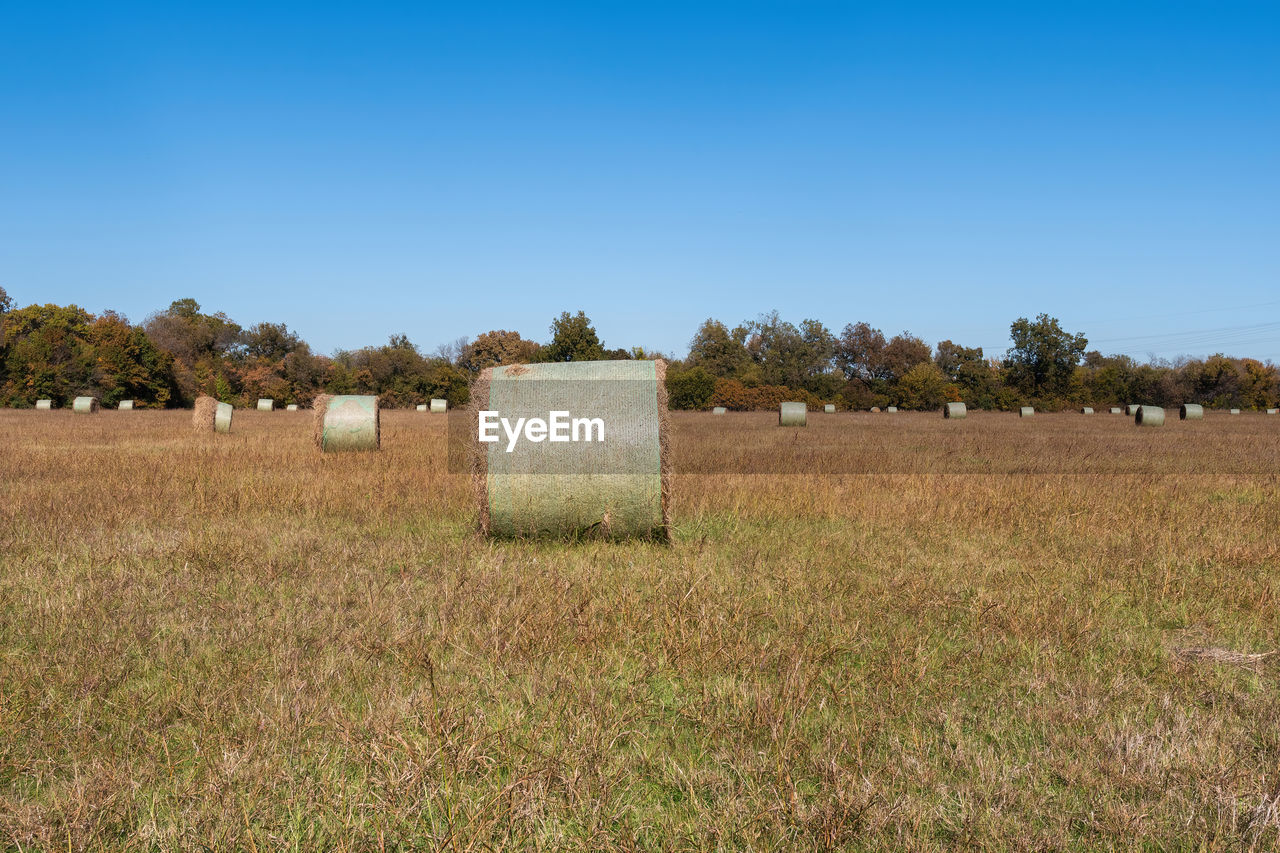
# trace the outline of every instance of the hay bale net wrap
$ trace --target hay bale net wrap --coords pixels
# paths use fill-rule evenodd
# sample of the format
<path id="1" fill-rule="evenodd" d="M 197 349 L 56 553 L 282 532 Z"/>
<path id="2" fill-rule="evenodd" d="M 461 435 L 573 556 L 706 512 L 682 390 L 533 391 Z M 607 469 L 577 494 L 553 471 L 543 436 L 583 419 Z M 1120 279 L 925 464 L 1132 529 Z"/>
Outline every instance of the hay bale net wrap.
<path id="1" fill-rule="evenodd" d="M 1025 407 L 1020 407 L 1019 414 L 1021 418 L 1031 417 L 1036 413 L 1033 407 L 1023 406 Z"/>
<path id="2" fill-rule="evenodd" d="M 448 408 L 447 399 L 432 398 L 429 405 L 431 413 L 440 414 L 446 413 Z"/>
<path id="3" fill-rule="evenodd" d="M 578 362 L 505 366 L 484 370 L 473 384 L 466 422 L 474 446 L 472 475 L 484 534 L 503 537 L 606 538 L 649 538 L 669 543 L 669 472 L 667 426 L 666 362 L 658 360 Z M 568 412 L 567 419 L 586 428 L 569 436 L 592 440 L 530 441 L 529 432 L 517 430 L 520 418 L 550 421 L 552 412 Z M 497 441 L 480 441 L 480 412 L 490 412 L 487 423 L 496 424 Z M 519 435 L 513 443 L 505 432 L 508 426 Z"/>
<path id="4" fill-rule="evenodd" d="M 1180 420 L 1196 420 L 1203 419 L 1203 407 L 1198 404 L 1182 404 L 1179 410 L 1179 414 Z"/>
<path id="5" fill-rule="evenodd" d="M 134 409 L 134 400 L 123 400 L 118 403 L 118 410 L 123 411 L 130 411 Z"/>
<path id="6" fill-rule="evenodd" d="M 222 434 L 229 434 L 231 430 L 234 409 L 232 404 L 224 402 L 217 402 L 214 420 L 214 432 Z"/>
<path id="7" fill-rule="evenodd" d="M 36 401 L 35 410 L 48 411 L 52 409 L 52 400 L 48 399 L 41 399 Z"/>
<path id="8" fill-rule="evenodd" d="M 805 404 L 800 402 L 781 402 L 779 410 L 779 426 L 807 426 L 807 408 Z"/>
<path id="9" fill-rule="evenodd" d="M 898 413 L 898 407 L 894 406 L 890 406 L 885 409 L 886 413 Z"/>
<path id="10" fill-rule="evenodd" d="M 1091 407 L 1082 407 L 1081 414 L 1086 415 L 1090 415 L 1094 414 L 1094 409 Z"/>
<path id="11" fill-rule="evenodd" d="M 948 402 L 943 408 L 943 414 L 944 418 L 953 419 L 965 418 L 967 415 L 967 408 L 964 402 Z"/>
<path id="12" fill-rule="evenodd" d="M 315 406 L 316 432 L 317 443 L 323 452 L 357 450 L 377 450 L 380 446 L 380 409 L 377 396 L 368 395 L 324 395 L 323 406 Z"/>
<path id="13" fill-rule="evenodd" d="M 261 398 L 257 400 L 256 407 L 257 411 L 274 411 L 274 400 L 269 398 Z"/>
<path id="14" fill-rule="evenodd" d="M 192 424 L 193 431 L 200 433 L 211 432 L 215 430 L 216 424 L 216 416 L 220 403 L 214 398 L 207 395 L 200 395 L 195 402 L 193 411 Z"/>
<path id="15" fill-rule="evenodd" d="M 726 407 L 721 406 L 713 407 L 712 412 L 713 415 L 724 415 L 727 411 Z"/>
<path id="16" fill-rule="evenodd" d="M 1114 415 L 1117 414 L 1123 414 L 1123 410 L 1119 407 L 1112 407 L 1109 409 L 1109 413 Z"/>
<path id="17" fill-rule="evenodd" d="M 836 406 L 832 404 L 824 404 L 824 413 L 831 414 L 836 412 Z"/>
<path id="18" fill-rule="evenodd" d="M 414 407 L 416 412 L 427 412 L 429 407 L 428 408 L 428 404 L 418 404 Z"/>
<path id="19" fill-rule="evenodd" d="M 1152 406 L 1138 406 L 1134 416 L 1136 425 L 1141 426 L 1163 426 L 1165 419 L 1165 414 L 1163 408 Z"/>
<path id="20" fill-rule="evenodd" d="M 87 414 L 98 413 L 100 406 L 97 397 L 83 396 L 74 398 L 72 410 L 77 413 Z"/>
<path id="21" fill-rule="evenodd" d="M 1125 407 L 1125 411 L 1124 413 L 1128 416 L 1136 416 L 1137 411 L 1140 407 L 1138 405 L 1130 404 Z"/>

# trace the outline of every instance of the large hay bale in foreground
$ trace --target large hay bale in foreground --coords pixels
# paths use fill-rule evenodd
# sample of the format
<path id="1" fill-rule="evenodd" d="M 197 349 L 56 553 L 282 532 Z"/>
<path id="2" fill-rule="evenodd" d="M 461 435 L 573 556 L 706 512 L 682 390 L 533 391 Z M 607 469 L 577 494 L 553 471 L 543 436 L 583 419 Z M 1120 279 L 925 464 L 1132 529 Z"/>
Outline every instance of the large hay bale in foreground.
<path id="1" fill-rule="evenodd" d="M 1020 418 L 1032 417 L 1035 413 L 1034 407 L 1024 406 L 1019 409 Z"/>
<path id="2" fill-rule="evenodd" d="M 50 411 L 52 408 L 52 399 L 41 399 L 36 401 L 35 408 L 41 411 Z"/>
<path id="3" fill-rule="evenodd" d="M 118 410 L 123 411 L 130 411 L 134 409 L 134 400 L 123 400 L 118 403 Z"/>
<path id="4" fill-rule="evenodd" d="M 780 402 L 778 426 L 807 426 L 807 406 L 801 402 Z"/>
<path id="5" fill-rule="evenodd" d="M 475 429 L 473 481 L 479 504 L 481 529 L 488 535 L 508 537 L 547 536 L 558 538 L 649 538 L 669 542 L 666 362 L 660 361 L 601 361 L 502 366 L 484 370 L 472 386 L 469 429 Z"/>
<path id="6" fill-rule="evenodd" d="M 1180 420 L 1184 420 L 1203 419 L 1203 407 L 1198 404 L 1184 404 L 1180 407 L 1179 414 Z"/>
<path id="7" fill-rule="evenodd" d="M 219 402 L 214 398 L 207 395 L 201 395 L 196 399 L 193 410 L 192 425 L 193 431 L 199 433 L 213 432 L 215 428 L 215 420 Z"/>
<path id="8" fill-rule="evenodd" d="M 836 406 L 833 404 L 824 404 L 824 413 L 831 414 L 836 412 Z"/>
<path id="9" fill-rule="evenodd" d="M 271 398 L 258 398 L 256 406 L 257 411 L 267 411 L 269 412 L 274 410 L 274 400 Z"/>
<path id="10" fill-rule="evenodd" d="M 77 413 L 86 414 L 93 414 L 98 412 L 100 407 L 98 398 L 89 396 L 82 396 L 74 398 L 72 410 Z"/>
<path id="11" fill-rule="evenodd" d="M 1084 415 L 1093 415 L 1095 410 L 1091 407 L 1081 407 L 1080 413 Z"/>
<path id="12" fill-rule="evenodd" d="M 1139 426 L 1163 426 L 1165 419 L 1165 413 L 1162 407 L 1145 406 L 1138 406 L 1134 416 L 1135 424 Z"/>
<path id="13" fill-rule="evenodd" d="M 430 412 L 436 414 L 442 414 L 447 412 L 448 405 L 446 399 L 433 398 L 430 402 Z"/>
<path id="14" fill-rule="evenodd" d="M 712 412 L 713 415 L 724 415 L 727 411 L 726 407 L 721 406 L 713 407 Z"/>
<path id="15" fill-rule="evenodd" d="M 964 402 L 949 402 L 944 405 L 942 412 L 945 419 L 959 419 L 967 417 L 967 408 Z"/>
<path id="16" fill-rule="evenodd" d="M 380 446 L 380 409 L 377 396 L 369 395 L 325 395 L 324 406 L 315 408 L 317 444 L 323 452 L 355 450 L 378 450 Z"/>

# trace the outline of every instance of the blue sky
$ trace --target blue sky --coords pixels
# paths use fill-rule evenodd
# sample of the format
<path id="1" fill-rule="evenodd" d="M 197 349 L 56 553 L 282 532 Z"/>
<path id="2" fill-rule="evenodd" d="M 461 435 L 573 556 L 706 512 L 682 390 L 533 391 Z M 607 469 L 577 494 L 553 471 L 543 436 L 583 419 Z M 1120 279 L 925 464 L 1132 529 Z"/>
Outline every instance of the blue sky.
<path id="1" fill-rule="evenodd" d="M 640 345 L 680 355 L 703 318 L 734 324 L 775 308 L 787 319 L 818 318 L 835 331 L 853 321 L 1004 352 L 1011 320 L 1047 311 L 1106 351 L 1172 357 L 1222 351 L 1280 361 L 1280 3 L 1231 2 L 1059 3 L 606 2 L 583 3 L 0 4 L 0 283 L 18 303 L 49 302 L 120 311 L 136 321 L 186 295 L 243 323 L 283 320 L 321 351 L 379 343 L 402 331 L 427 351 L 458 337 L 502 327 L 542 340 L 559 311 L 585 309 L 608 346 Z"/>

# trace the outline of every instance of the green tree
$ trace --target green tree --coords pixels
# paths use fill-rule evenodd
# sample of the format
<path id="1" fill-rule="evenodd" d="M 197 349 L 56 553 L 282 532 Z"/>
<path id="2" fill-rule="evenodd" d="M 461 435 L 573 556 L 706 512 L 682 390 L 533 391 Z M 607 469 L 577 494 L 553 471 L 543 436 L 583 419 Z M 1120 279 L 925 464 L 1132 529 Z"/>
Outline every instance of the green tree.
<path id="1" fill-rule="evenodd" d="M 1071 334 L 1062 329 L 1057 319 L 1041 313 L 1034 322 L 1021 317 L 1011 324 L 1012 347 L 1006 353 L 1005 364 L 1011 383 L 1027 394 L 1043 396 L 1064 393 L 1068 390 L 1075 366 L 1079 364 L 1087 346 L 1087 338 L 1082 334 Z"/>
<path id="2" fill-rule="evenodd" d="M 691 367 L 701 367 L 713 376 L 723 378 L 742 378 L 751 364 L 751 357 L 745 346 L 748 331 L 743 325 L 731 330 L 719 321 L 709 318 L 700 326 L 690 344 L 690 351 L 686 363 Z"/>
<path id="3" fill-rule="evenodd" d="M 667 372 L 666 383 L 669 407 L 673 409 L 686 409 L 695 410 L 704 409 L 709 406 L 716 387 L 716 377 L 701 366 L 678 369 L 674 367 Z"/>
<path id="4" fill-rule="evenodd" d="M 98 393 L 94 383 L 95 357 L 89 327 L 93 315 L 75 305 L 64 307 L 46 303 L 5 312 L 6 343 L 3 368 L 4 384 L 0 393 L 4 405 L 33 405 L 36 399 L 49 398 L 63 402 L 84 392 Z"/>
<path id="5" fill-rule="evenodd" d="M 902 377 L 896 385 L 896 395 L 898 404 L 907 409 L 931 409 L 940 407 L 947 399 L 948 379 L 941 369 L 931 361 L 923 361 L 912 366 Z"/>
<path id="6" fill-rule="evenodd" d="M 540 352 L 540 360 L 548 362 L 561 362 L 603 360 L 604 356 L 604 348 L 595 329 L 582 310 L 574 316 L 565 311 L 551 325 L 552 340 Z"/>
<path id="7" fill-rule="evenodd" d="M 297 349 L 303 343 L 298 335 L 289 331 L 286 324 L 280 323 L 261 322 L 243 331 L 241 335 L 241 342 L 244 355 L 253 358 L 263 358 L 273 361 L 280 361 Z"/>

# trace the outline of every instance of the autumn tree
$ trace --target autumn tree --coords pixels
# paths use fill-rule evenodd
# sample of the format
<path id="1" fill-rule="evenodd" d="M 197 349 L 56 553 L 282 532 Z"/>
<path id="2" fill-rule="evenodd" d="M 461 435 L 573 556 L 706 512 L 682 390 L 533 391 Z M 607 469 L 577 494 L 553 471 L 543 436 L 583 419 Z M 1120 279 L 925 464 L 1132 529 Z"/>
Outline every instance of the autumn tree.
<path id="1" fill-rule="evenodd" d="M 580 310 L 575 316 L 565 311 L 551 324 L 552 339 L 539 353 L 540 360 L 547 362 L 589 361 L 603 359 L 605 351 L 596 331 L 584 312 Z"/>
<path id="2" fill-rule="evenodd" d="M 1032 395 L 1049 395 L 1066 393 L 1075 367 L 1080 362 L 1087 345 L 1087 338 L 1082 334 L 1071 334 L 1062 329 L 1057 319 L 1041 313 L 1034 322 L 1021 317 L 1012 323 L 1010 329 L 1013 346 L 1006 352 L 1005 363 L 1011 384 Z"/>
<path id="3" fill-rule="evenodd" d="M 505 365 L 529 363 L 537 359 L 539 346 L 536 342 L 522 338 L 518 332 L 503 330 L 492 330 L 478 336 L 463 347 L 458 359 L 458 364 L 462 369 L 475 373 L 490 367 Z"/>

